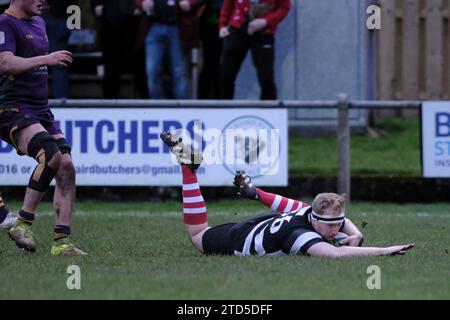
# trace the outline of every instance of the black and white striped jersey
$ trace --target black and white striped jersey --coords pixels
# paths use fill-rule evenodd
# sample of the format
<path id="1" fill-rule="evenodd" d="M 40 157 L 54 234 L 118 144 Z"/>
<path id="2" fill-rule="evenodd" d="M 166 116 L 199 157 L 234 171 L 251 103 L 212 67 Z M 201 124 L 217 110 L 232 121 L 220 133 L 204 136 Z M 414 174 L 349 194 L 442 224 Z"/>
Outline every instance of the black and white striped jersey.
<path id="1" fill-rule="evenodd" d="M 255 255 L 283 255 L 306 254 L 307 250 L 314 244 L 321 242 L 326 242 L 312 227 L 309 216 L 312 210 L 310 205 L 293 212 L 280 214 L 276 212 L 265 213 L 241 222 L 232 225 L 229 231 L 233 239 L 229 239 L 233 242 L 234 251 L 234 255 L 240 256 Z"/>

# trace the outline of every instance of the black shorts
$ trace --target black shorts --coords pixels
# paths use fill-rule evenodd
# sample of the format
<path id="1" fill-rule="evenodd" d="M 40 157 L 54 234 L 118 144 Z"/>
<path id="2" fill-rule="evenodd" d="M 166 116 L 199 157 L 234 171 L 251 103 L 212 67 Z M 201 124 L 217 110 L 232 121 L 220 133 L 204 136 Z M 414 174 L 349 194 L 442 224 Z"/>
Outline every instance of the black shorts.
<path id="1" fill-rule="evenodd" d="M 204 254 L 217 255 L 234 255 L 235 229 L 233 228 L 237 223 L 228 223 L 212 227 L 205 232 L 202 239 L 203 250 Z"/>
<path id="2" fill-rule="evenodd" d="M 17 149 L 13 136 L 14 134 L 24 128 L 34 124 L 39 123 L 43 126 L 50 135 L 54 135 L 62 133 L 58 123 L 55 120 L 53 114 L 47 106 L 36 110 L 31 108 L 5 109 L 0 110 L 0 139 L 11 145 Z"/>

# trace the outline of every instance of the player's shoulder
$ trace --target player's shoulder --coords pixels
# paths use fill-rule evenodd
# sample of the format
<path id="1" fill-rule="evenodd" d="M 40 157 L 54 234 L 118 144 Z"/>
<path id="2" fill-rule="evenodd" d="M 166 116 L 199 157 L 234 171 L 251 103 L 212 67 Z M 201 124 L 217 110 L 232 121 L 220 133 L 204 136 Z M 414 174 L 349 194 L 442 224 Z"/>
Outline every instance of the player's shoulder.
<path id="1" fill-rule="evenodd" d="M 0 27 L 4 28 L 2 29 L 7 29 L 8 28 L 14 30 L 15 30 L 15 24 L 16 26 L 15 18 L 10 15 L 6 13 L 2 13 L 0 16 Z M 4 31 L 6 30 L 2 30 Z"/>
<path id="2" fill-rule="evenodd" d="M 304 206 L 298 206 L 300 207 L 296 210 L 292 212 L 293 214 L 294 212 L 295 216 L 301 217 L 305 217 L 305 219 L 312 210 L 312 207 L 309 205 L 305 204 Z"/>
<path id="3" fill-rule="evenodd" d="M 306 226 L 298 227 L 292 230 L 287 243 L 289 247 L 289 251 L 291 254 L 295 254 L 299 253 L 306 254 L 308 249 L 313 245 L 320 242 L 325 242 L 322 236 L 313 230 L 313 229 Z"/>
<path id="4" fill-rule="evenodd" d="M 4 49 L 3 45 L 5 45 L 7 40 L 7 38 L 10 42 L 11 40 L 16 38 L 16 36 L 19 32 L 20 29 L 15 20 L 17 20 L 17 19 L 8 14 L 4 13 L 0 15 L 0 44 L 1 44 L 3 49 Z"/>
<path id="5" fill-rule="evenodd" d="M 296 228 L 302 229 L 308 231 L 314 231 L 314 229 L 309 219 L 309 214 L 312 210 L 311 207 L 305 207 L 298 211 L 293 213 L 294 217 L 293 221 Z"/>
<path id="6" fill-rule="evenodd" d="M 1 14 L 0 15 L 0 23 L 3 24 L 8 24 L 12 21 L 11 20 L 8 14 L 4 13 L 3 13 Z"/>

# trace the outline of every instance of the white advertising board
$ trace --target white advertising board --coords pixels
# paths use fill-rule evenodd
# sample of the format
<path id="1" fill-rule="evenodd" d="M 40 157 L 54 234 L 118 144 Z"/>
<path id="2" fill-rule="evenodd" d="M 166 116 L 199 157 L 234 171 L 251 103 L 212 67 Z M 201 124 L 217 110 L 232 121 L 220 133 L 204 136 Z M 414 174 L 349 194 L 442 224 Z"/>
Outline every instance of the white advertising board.
<path id="1" fill-rule="evenodd" d="M 178 186 L 181 182 L 181 174 L 179 166 L 159 137 L 160 131 L 175 130 L 183 135 L 185 142 L 192 145 L 195 150 L 203 150 L 203 161 L 198 171 L 199 183 L 206 186 L 231 186 L 235 169 L 245 169 L 259 186 L 286 186 L 288 179 L 287 157 L 288 149 L 288 121 L 286 109 L 213 109 L 199 108 L 195 109 L 167 108 L 54 108 L 53 112 L 72 148 L 72 154 L 76 169 L 78 186 Z M 1 140 L 0 145 L 0 185 L 26 185 L 36 165 L 35 161 L 25 156 L 19 158 L 11 146 Z"/>
<path id="2" fill-rule="evenodd" d="M 422 157 L 423 177 L 438 178 L 450 177 L 450 102 L 435 102 L 432 101 L 423 103 L 421 112 L 422 116 Z"/>

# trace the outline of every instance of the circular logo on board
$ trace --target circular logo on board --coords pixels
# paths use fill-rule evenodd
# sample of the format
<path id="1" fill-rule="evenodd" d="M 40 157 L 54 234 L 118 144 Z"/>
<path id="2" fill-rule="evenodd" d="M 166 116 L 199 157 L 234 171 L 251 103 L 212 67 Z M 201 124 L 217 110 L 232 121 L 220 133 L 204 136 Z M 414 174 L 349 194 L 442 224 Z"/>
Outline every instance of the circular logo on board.
<path id="1" fill-rule="evenodd" d="M 245 170 L 253 179 L 265 175 L 274 175 L 278 173 L 279 168 L 280 146 L 280 138 L 279 129 L 275 129 L 267 120 L 256 116 L 243 116 L 232 120 L 223 128 L 219 141 L 219 153 L 220 159 L 227 171 L 234 175 L 237 170 Z"/>

